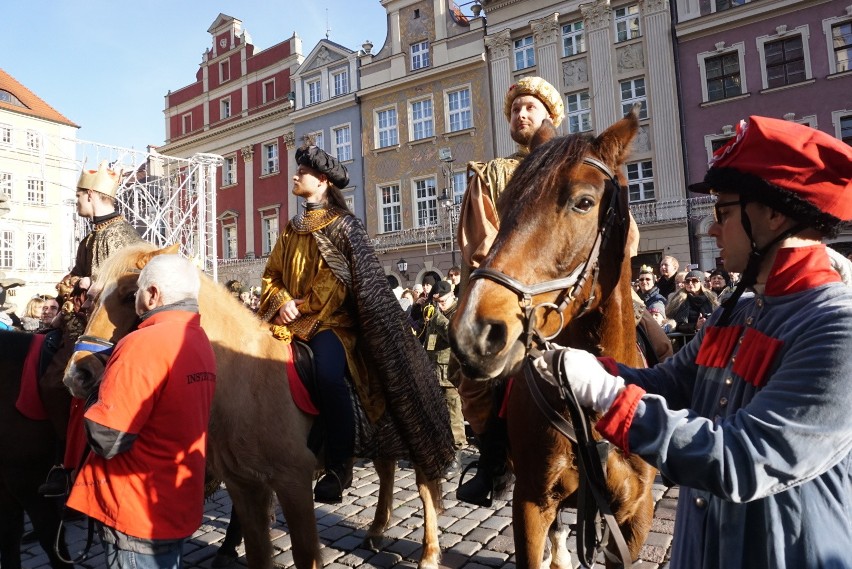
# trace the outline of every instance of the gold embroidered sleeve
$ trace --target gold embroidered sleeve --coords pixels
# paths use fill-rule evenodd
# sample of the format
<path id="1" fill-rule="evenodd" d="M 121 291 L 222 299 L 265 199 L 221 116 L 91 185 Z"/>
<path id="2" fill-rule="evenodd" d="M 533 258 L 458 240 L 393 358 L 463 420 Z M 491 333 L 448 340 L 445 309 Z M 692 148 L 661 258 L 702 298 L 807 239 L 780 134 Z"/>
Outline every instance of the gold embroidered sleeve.
<path id="1" fill-rule="evenodd" d="M 258 314 L 263 321 L 268 321 L 274 318 L 282 305 L 293 298 L 286 289 L 283 280 L 284 261 L 283 256 L 283 242 L 286 233 L 280 236 L 268 258 L 262 278 L 262 289 Z"/>

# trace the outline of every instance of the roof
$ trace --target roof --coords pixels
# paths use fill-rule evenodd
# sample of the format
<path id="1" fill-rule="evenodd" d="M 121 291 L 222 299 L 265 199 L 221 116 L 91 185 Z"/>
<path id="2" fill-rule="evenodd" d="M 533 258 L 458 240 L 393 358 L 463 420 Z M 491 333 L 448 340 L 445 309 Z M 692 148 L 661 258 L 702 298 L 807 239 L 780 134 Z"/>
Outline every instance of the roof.
<path id="1" fill-rule="evenodd" d="M 21 106 L 0 100 L 0 109 L 19 113 L 79 128 L 79 126 L 71 121 L 56 110 L 1 68 L 0 69 L 0 90 L 7 91 L 16 97 L 24 106 Z"/>

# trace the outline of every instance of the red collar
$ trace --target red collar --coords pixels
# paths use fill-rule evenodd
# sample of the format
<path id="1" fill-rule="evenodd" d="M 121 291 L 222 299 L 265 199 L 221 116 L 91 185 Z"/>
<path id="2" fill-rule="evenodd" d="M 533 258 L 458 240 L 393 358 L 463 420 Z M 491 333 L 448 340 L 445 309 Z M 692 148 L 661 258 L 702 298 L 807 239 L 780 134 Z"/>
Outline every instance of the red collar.
<path id="1" fill-rule="evenodd" d="M 825 245 L 820 244 L 812 246 L 780 249 L 777 254 L 765 288 L 765 296 L 780 296 L 800 292 L 829 283 L 841 282 L 840 276 L 831 266 Z"/>

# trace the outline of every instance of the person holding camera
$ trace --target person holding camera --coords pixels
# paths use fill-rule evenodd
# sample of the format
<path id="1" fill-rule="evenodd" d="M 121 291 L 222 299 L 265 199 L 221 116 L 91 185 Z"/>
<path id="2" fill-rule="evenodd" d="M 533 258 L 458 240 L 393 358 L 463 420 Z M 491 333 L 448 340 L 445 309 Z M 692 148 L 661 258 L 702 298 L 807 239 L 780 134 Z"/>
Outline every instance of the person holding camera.
<path id="1" fill-rule="evenodd" d="M 694 269 L 687 274 L 684 280 L 684 286 L 670 298 L 666 310 L 666 316 L 676 322 L 675 331 L 687 334 L 693 334 L 700 330 L 709 316 L 718 305 L 716 294 L 703 287 L 704 275 L 702 271 Z"/>

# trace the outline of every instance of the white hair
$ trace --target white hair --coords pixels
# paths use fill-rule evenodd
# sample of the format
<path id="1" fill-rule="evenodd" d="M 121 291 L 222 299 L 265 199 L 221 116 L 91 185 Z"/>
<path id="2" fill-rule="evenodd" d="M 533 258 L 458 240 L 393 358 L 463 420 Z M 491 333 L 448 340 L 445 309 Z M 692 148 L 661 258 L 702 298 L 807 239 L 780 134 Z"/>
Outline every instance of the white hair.
<path id="1" fill-rule="evenodd" d="M 163 304 L 169 304 L 186 299 L 197 301 L 200 287 L 200 281 L 198 270 L 188 259 L 176 254 L 155 255 L 145 266 L 141 272 L 138 281 L 139 289 L 146 289 L 153 285 L 157 286 L 162 296 Z"/>

